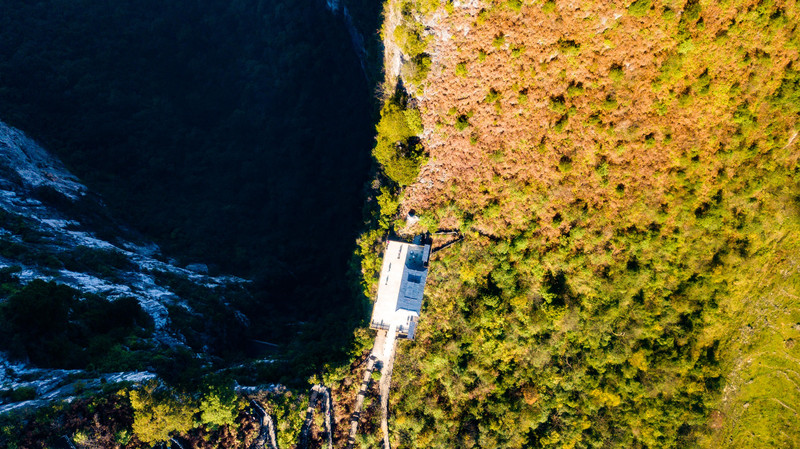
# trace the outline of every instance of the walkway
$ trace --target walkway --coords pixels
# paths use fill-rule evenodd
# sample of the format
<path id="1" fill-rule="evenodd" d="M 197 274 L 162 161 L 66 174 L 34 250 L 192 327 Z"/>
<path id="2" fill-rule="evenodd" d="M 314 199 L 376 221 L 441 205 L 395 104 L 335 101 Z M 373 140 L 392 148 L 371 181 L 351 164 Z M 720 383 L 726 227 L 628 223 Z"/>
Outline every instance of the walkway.
<path id="1" fill-rule="evenodd" d="M 333 449 L 332 434 L 333 433 L 331 416 L 332 414 L 332 402 L 329 389 L 322 385 L 318 384 L 313 386 L 311 392 L 305 420 L 300 433 L 298 445 L 299 449 L 308 449 L 308 435 L 313 423 L 313 418 L 319 397 L 321 396 L 323 412 L 325 414 L 324 421 L 327 445 L 328 449 Z"/>
<path id="2" fill-rule="evenodd" d="M 381 409 L 381 426 L 384 442 L 383 449 L 390 449 L 388 421 L 388 402 L 394 359 L 396 343 L 396 335 L 393 331 L 391 336 L 386 339 L 384 346 L 384 357 L 381 372 L 380 387 Z M 394 329 L 390 329 L 392 332 Z"/>
<path id="3" fill-rule="evenodd" d="M 379 384 L 381 408 L 381 427 L 383 435 L 383 449 L 390 449 L 389 440 L 388 417 L 388 401 L 396 342 L 396 329 L 393 324 L 388 331 L 378 330 L 357 397 L 355 406 L 350 422 L 350 432 L 347 443 L 347 449 L 354 448 L 365 395 L 371 383 L 373 370 L 377 369 L 382 373 Z"/>

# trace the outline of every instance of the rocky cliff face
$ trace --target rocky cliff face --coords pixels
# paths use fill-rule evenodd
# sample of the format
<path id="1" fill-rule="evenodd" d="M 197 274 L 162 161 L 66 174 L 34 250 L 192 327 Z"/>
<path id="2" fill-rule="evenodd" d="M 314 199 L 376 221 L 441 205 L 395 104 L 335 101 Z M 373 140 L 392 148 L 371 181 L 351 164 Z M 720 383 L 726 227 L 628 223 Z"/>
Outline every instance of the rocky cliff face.
<path id="1" fill-rule="evenodd" d="M 208 276 L 195 266 L 181 267 L 163 258 L 157 246 L 137 239 L 134 233 L 113 221 L 105 211 L 101 202 L 55 158 L 20 131 L 0 122 L 0 268 L 22 286 L 36 279 L 67 285 L 85 294 L 94 294 L 111 301 L 121 298 L 133 298 L 152 319 L 154 326 L 150 344 L 154 347 L 190 349 L 185 335 L 170 317 L 170 307 L 193 315 L 196 302 L 189 297 L 176 293 L 175 281 L 213 291 L 242 285 L 246 280 L 229 276 Z M 37 397 L 46 399 L 70 392 L 63 389 L 68 377 L 90 376 L 79 370 L 50 370 L 36 369 L 24 361 L 12 362 L 3 354 L 0 358 L 0 390 L 12 391 L 24 387 L 35 388 Z M 146 373 L 102 376 L 107 379 L 139 379 L 153 376 Z M 246 316 L 231 309 L 243 326 L 247 325 Z M 5 403 L 0 412 L 15 407 Z M 83 261 L 75 264 L 77 252 Z M 194 347 L 193 352 L 203 352 L 201 348 Z"/>
<path id="2" fill-rule="evenodd" d="M 341 14 L 341 17 L 346 27 L 352 43 L 353 49 L 357 56 L 361 66 L 362 70 L 369 83 L 369 72 L 367 66 L 367 53 L 363 35 L 355 24 L 354 21 L 346 4 L 343 4 L 341 0 L 325 0 L 326 6 L 333 14 Z"/>

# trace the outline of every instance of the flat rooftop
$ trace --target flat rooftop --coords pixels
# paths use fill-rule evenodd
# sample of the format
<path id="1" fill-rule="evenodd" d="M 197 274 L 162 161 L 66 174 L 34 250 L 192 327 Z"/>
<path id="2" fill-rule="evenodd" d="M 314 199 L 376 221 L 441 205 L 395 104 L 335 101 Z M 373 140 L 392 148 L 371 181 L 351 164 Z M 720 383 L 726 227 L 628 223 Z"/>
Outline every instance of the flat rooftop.
<path id="1" fill-rule="evenodd" d="M 377 298 L 374 307 L 371 322 L 371 328 L 387 329 L 394 326 L 399 334 L 412 338 L 415 325 L 422 307 L 423 294 L 427 276 L 427 264 L 430 253 L 430 245 L 423 245 L 389 240 L 384 256 L 379 282 Z"/>

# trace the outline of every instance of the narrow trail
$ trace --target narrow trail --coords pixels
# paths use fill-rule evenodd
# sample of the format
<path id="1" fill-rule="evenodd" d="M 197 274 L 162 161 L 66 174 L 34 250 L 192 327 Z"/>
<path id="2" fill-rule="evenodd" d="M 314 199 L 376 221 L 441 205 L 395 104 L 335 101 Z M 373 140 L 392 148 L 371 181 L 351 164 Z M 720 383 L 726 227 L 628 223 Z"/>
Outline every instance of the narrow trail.
<path id="1" fill-rule="evenodd" d="M 372 381 L 372 373 L 376 368 L 382 373 L 379 383 L 381 410 L 381 428 L 383 436 L 383 449 L 389 449 L 388 406 L 388 400 L 391 381 L 391 376 L 394 359 L 396 340 L 396 333 L 394 328 L 390 327 L 389 331 L 381 330 L 377 333 L 357 397 L 353 413 L 350 422 L 350 432 L 347 443 L 347 449 L 354 448 L 365 395 Z"/>
<path id="2" fill-rule="evenodd" d="M 311 427 L 316 406 L 318 392 L 316 388 L 312 388 L 306 413 L 306 417 L 301 429 L 299 437 L 298 446 L 299 449 L 306 449 L 308 446 L 308 434 Z"/>
<path id="3" fill-rule="evenodd" d="M 377 369 L 381 374 L 379 385 L 381 413 L 381 428 L 383 436 L 382 449 L 390 449 L 388 419 L 388 403 L 396 344 L 396 330 L 393 325 L 388 332 L 384 330 L 378 331 L 364 373 L 350 420 L 350 429 L 346 447 L 350 449 L 355 447 L 357 433 L 365 398 L 372 381 L 372 374 Z M 327 449 L 333 449 L 333 403 L 330 389 L 318 383 L 311 388 L 306 415 L 297 440 L 297 449 L 309 449 L 309 435 L 314 423 L 313 419 L 319 405 L 324 416 L 324 432 Z M 260 427 L 259 434 L 248 449 L 279 449 L 275 420 L 256 399 L 250 399 L 253 411 L 252 415 L 257 416 Z M 69 447 L 75 448 L 73 440 L 65 434 L 62 438 Z M 239 387 L 237 391 L 253 393 L 253 387 Z M 168 442 L 173 446 L 181 447 L 181 443 L 173 438 Z"/>
<path id="4" fill-rule="evenodd" d="M 278 449 L 278 447 L 274 422 L 272 418 L 256 401 L 251 399 L 251 402 L 261 416 L 261 428 L 259 436 L 256 440 L 250 447 L 250 449 L 260 449 L 264 448 L 273 449 Z"/>
<path id="5" fill-rule="evenodd" d="M 322 401 L 322 408 L 325 415 L 324 423 L 327 445 L 328 449 L 333 449 L 333 444 L 332 437 L 333 431 L 331 422 L 332 408 L 332 401 L 329 389 L 323 385 L 317 384 L 312 387 L 309 403 L 306 414 L 306 418 L 301 429 L 298 444 L 299 449 L 308 449 L 308 435 L 313 423 L 313 418 L 318 401 Z"/>
<path id="6" fill-rule="evenodd" d="M 354 448 L 355 444 L 355 439 L 357 434 L 358 426 L 360 420 L 365 396 L 371 382 L 371 377 L 376 365 L 377 358 L 372 353 L 369 358 L 360 389 L 357 395 L 356 402 L 350 421 L 350 430 L 347 442 L 347 448 L 350 449 Z"/>
<path id="7" fill-rule="evenodd" d="M 77 449 L 73 442 L 71 438 L 65 435 L 63 435 L 62 438 L 66 442 L 67 446 L 71 449 Z"/>
<path id="8" fill-rule="evenodd" d="M 305 419 L 298 436 L 298 441 L 297 448 L 302 449 L 308 448 L 309 444 L 309 434 L 313 424 L 313 419 L 318 403 L 321 403 L 322 413 L 324 413 L 324 431 L 328 449 L 333 449 L 333 432 L 332 421 L 333 405 L 329 387 L 318 384 L 312 387 L 310 395 Z M 261 428 L 259 436 L 250 447 L 250 449 L 279 449 L 276 436 L 276 431 L 273 419 L 264 409 L 259 403 L 251 399 L 251 402 L 261 419 Z"/>

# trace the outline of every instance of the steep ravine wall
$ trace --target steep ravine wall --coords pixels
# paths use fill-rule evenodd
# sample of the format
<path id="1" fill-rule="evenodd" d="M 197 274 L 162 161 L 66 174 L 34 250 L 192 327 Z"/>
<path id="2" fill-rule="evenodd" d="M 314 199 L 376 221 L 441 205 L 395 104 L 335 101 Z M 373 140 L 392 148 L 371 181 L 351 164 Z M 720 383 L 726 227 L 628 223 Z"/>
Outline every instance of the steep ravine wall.
<path id="1" fill-rule="evenodd" d="M 349 34 L 353 49 L 359 60 L 361 68 L 367 82 L 370 83 L 367 58 L 367 54 L 364 37 L 355 24 L 354 20 L 346 4 L 339 0 L 326 0 L 326 6 L 335 16 L 340 16 Z"/>
<path id="2" fill-rule="evenodd" d="M 0 209 L 3 219 L 0 223 L 0 240 L 3 250 L 0 256 L 0 267 L 23 286 L 36 280 L 50 281 L 73 288 L 84 295 L 97 295 L 112 301 L 122 298 L 134 298 L 154 323 L 153 342 L 160 347 L 189 349 L 184 335 L 173 325 L 168 307 L 178 306 L 192 312 L 193 304 L 159 280 L 158 275 L 166 274 L 205 288 L 212 288 L 247 283 L 244 279 L 228 276 L 208 276 L 160 259 L 158 247 L 152 243 L 126 241 L 121 230 L 114 238 L 100 237 L 81 215 L 68 213 L 43 198 L 61 198 L 58 204 L 82 204 L 102 210 L 102 203 L 87 199 L 91 194 L 78 178 L 71 174 L 60 161 L 21 131 L 0 122 Z M 43 369 L 22 361 L 13 361 L 0 352 L 0 390 L 27 388 L 35 391 L 35 400 L 18 403 L 0 398 L 0 414 L 24 406 L 44 405 L 53 400 L 73 396 L 75 378 L 81 378 L 85 388 L 105 382 L 142 381 L 155 377 L 152 372 L 99 374 L 81 369 Z M 76 251 L 91 255 L 113 254 L 126 262 L 118 267 L 103 267 L 108 272 L 95 270 L 88 266 L 78 268 L 65 264 Z M 246 318 L 240 314 L 242 325 L 246 325 Z"/>

